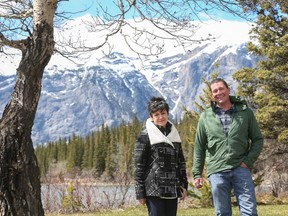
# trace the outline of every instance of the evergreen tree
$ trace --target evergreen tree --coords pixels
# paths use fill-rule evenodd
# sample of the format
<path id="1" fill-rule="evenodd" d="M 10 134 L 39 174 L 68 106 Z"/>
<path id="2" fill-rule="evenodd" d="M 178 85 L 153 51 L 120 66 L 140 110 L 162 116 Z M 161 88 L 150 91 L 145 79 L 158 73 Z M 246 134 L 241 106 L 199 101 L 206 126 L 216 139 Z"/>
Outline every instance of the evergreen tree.
<path id="1" fill-rule="evenodd" d="M 126 172 L 127 165 L 126 160 L 127 142 L 128 144 L 127 136 L 128 138 L 127 126 L 125 122 L 122 122 L 119 127 L 119 152 L 118 156 L 119 166 L 119 171 Z"/>
<path id="2" fill-rule="evenodd" d="M 76 147 L 77 139 L 75 135 L 74 134 L 72 138 L 68 143 L 68 147 L 67 164 L 67 169 L 68 173 L 74 173 L 74 169 L 76 166 L 76 161 L 77 155 L 76 157 L 77 152 Z"/>
<path id="3" fill-rule="evenodd" d="M 83 169 L 85 169 L 92 168 L 90 167 L 89 166 L 89 159 L 90 143 L 91 145 L 90 141 L 90 137 L 88 136 L 85 137 L 85 142 L 83 146 L 84 150 L 82 161 L 81 167 L 83 171 Z"/>
<path id="4" fill-rule="evenodd" d="M 40 170 L 40 174 L 41 176 L 45 176 L 48 171 L 49 167 L 49 161 L 47 155 L 47 149 L 45 145 L 43 143 L 42 145 L 38 145 L 35 149 L 35 154 L 37 158 L 38 165 Z"/>
<path id="5" fill-rule="evenodd" d="M 97 176 L 101 176 L 105 170 L 105 160 L 107 152 L 107 149 L 109 145 L 110 139 L 110 133 L 108 127 L 109 126 L 106 126 L 102 125 L 101 130 L 97 135 L 96 138 L 95 148 L 94 157 L 94 161 L 93 165 L 96 170 L 97 174 Z"/>
<path id="6" fill-rule="evenodd" d="M 181 138 L 183 151 L 186 162 L 186 166 L 187 174 L 191 175 L 192 166 L 193 154 L 193 150 L 195 133 L 192 132 L 196 130 L 198 119 L 199 118 L 195 118 L 194 112 L 190 111 L 187 110 L 185 106 L 184 108 L 183 106 L 184 114 L 183 118 L 179 124 L 175 125 L 178 131 Z"/>
<path id="7" fill-rule="evenodd" d="M 66 141 L 67 143 L 66 139 L 60 138 L 57 145 L 58 146 L 57 157 L 58 161 L 65 161 L 67 158 L 67 145 Z"/>
<path id="8" fill-rule="evenodd" d="M 259 62 L 256 68 L 244 68 L 235 73 L 234 78 L 239 81 L 239 86 L 238 90 L 241 94 L 246 96 L 251 104 L 257 109 L 256 116 L 265 138 L 274 139 L 278 140 L 281 143 L 287 143 L 288 139 L 288 113 L 287 111 L 288 103 L 288 19 L 287 15 L 288 9 L 288 1 L 257 1 L 257 4 L 253 5 L 251 3 L 243 6 L 245 10 L 250 10 L 257 14 L 257 21 L 255 26 L 251 32 L 251 39 L 255 39 L 257 43 L 250 42 L 247 49 L 260 58 Z"/>
<path id="9" fill-rule="evenodd" d="M 51 142 L 48 144 L 49 154 L 49 162 L 56 163 L 57 163 L 58 160 L 57 159 L 58 154 L 57 151 L 58 153 L 57 146 L 57 142 Z"/>
<path id="10" fill-rule="evenodd" d="M 99 158 L 100 144 L 101 143 L 100 138 L 100 133 L 99 131 L 95 133 L 94 140 L 94 146 L 93 161 L 93 167 L 96 172 L 96 175 L 99 176 L 97 172 L 99 162 Z"/>
<path id="11" fill-rule="evenodd" d="M 103 126 L 101 130 L 101 150 L 100 159 L 101 163 L 99 164 L 100 166 L 98 167 L 101 174 L 105 171 L 106 163 L 105 159 L 107 155 L 107 150 L 110 145 L 110 131 L 107 125 L 105 126 Z"/>
<path id="12" fill-rule="evenodd" d="M 126 164 L 127 164 L 126 168 L 126 172 L 130 174 L 132 177 L 134 169 L 134 164 L 133 160 L 134 156 L 134 148 L 136 140 L 142 128 L 142 124 L 139 120 L 135 114 L 133 121 L 128 126 L 128 138 L 127 140 L 128 142 L 126 154 Z"/>
<path id="13" fill-rule="evenodd" d="M 115 177 L 115 172 L 117 169 L 116 164 L 117 166 L 117 157 L 116 142 L 117 144 L 116 135 L 116 129 L 114 128 L 112 128 L 110 132 L 110 141 L 107 148 L 107 152 L 105 160 L 105 164 L 106 164 L 105 168 L 105 172 L 108 177 L 109 178 L 113 180 L 116 176 Z"/>
<path id="14" fill-rule="evenodd" d="M 94 145 L 95 136 L 95 132 L 92 132 L 89 138 L 89 149 L 88 162 L 88 166 L 90 169 L 93 168 L 93 159 L 94 151 L 95 143 Z"/>
<path id="15" fill-rule="evenodd" d="M 82 163 L 83 163 L 84 147 L 85 141 L 84 143 L 84 138 L 80 137 L 82 136 L 77 136 L 76 140 L 75 141 L 76 156 L 75 161 L 76 164 L 75 164 L 77 168 L 81 168 Z"/>

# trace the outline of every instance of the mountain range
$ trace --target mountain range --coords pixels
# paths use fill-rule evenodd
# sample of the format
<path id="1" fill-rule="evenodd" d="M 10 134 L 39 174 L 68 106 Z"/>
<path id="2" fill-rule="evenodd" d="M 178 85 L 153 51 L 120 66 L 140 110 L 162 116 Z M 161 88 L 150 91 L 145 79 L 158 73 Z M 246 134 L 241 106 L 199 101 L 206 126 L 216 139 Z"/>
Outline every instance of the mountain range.
<path id="1" fill-rule="evenodd" d="M 221 29 L 214 26 L 221 35 L 229 34 L 218 41 L 195 45 L 186 53 L 175 50 L 166 51 L 165 56 L 147 59 L 145 68 L 139 67 L 139 58 L 120 49 L 116 50 L 108 56 L 100 58 L 91 55 L 88 63 L 80 65 L 64 64 L 58 55 L 53 56 L 44 73 L 41 98 L 40 99 L 32 133 L 32 138 L 35 145 L 70 136 L 74 134 L 84 136 L 95 130 L 99 129 L 102 125 L 116 126 L 123 122 L 130 122 L 136 116 L 142 121 L 148 118 L 147 103 L 152 96 L 161 96 L 166 99 L 170 107 L 170 119 L 179 120 L 183 115 L 183 105 L 189 110 L 195 109 L 195 104 L 202 92 L 203 87 L 202 78 L 209 79 L 215 70 L 215 64 L 218 64 L 217 70 L 222 78 L 226 79 L 235 93 L 237 84 L 232 78 L 233 73 L 243 67 L 254 67 L 257 63 L 257 58 L 246 51 L 249 27 L 242 23 L 224 22 Z M 17 61 L 1 57 L 0 68 L 0 112 L 2 113 L 11 96 L 14 86 L 16 76 L 12 66 L 17 67 Z M 239 39 L 243 32 L 245 36 Z M 210 31 L 214 30 L 207 27 Z"/>

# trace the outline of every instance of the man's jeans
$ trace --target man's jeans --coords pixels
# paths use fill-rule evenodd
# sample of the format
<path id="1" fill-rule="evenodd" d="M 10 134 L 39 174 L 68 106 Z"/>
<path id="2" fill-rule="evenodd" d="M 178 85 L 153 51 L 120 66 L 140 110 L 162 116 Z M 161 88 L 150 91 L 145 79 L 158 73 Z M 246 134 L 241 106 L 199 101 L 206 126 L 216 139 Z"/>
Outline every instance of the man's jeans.
<path id="1" fill-rule="evenodd" d="M 215 173 L 209 176 L 213 198 L 214 206 L 216 210 L 216 216 L 232 216 L 231 197 L 231 189 L 233 188 L 235 193 L 240 210 L 242 216 L 257 216 L 257 208 L 255 192 L 254 185 L 251 173 L 249 169 L 245 168 L 239 166 L 239 167 L 226 171 Z"/>

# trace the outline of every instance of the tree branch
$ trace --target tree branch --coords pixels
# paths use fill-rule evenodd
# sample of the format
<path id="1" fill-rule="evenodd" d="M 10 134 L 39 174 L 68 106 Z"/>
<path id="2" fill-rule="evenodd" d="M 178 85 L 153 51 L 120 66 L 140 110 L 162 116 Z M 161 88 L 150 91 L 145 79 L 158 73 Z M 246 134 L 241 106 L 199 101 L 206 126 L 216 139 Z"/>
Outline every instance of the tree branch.
<path id="1" fill-rule="evenodd" d="M 24 48 L 24 44 L 28 43 L 27 42 L 27 39 L 21 40 L 11 40 L 7 39 L 0 31 L 0 47 L 5 46 L 7 46 L 21 50 Z"/>

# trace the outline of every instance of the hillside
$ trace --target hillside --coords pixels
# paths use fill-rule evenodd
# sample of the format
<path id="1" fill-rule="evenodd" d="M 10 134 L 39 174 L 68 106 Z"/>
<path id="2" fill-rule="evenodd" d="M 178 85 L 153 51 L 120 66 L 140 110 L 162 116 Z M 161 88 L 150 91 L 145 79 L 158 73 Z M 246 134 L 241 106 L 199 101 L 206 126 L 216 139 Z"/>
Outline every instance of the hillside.
<path id="1" fill-rule="evenodd" d="M 232 80 L 232 74 L 239 69 L 245 67 L 253 67 L 258 60 L 246 52 L 246 44 L 250 26 L 246 23 L 222 21 L 218 23 L 205 23 L 197 34 L 214 34 L 217 40 L 201 44 L 195 44 L 187 53 L 177 47 L 168 47 L 165 53 L 157 58 L 152 57 L 144 61 L 138 58 L 121 44 L 115 42 L 114 52 L 110 56 L 100 57 L 98 52 L 94 52 L 81 64 L 75 64 L 58 55 L 54 55 L 45 70 L 43 81 L 42 93 L 38 107 L 32 134 L 34 144 L 38 144 L 77 134 L 84 135 L 98 129 L 102 125 L 115 126 L 122 122 L 130 122 L 136 114 L 141 121 L 147 118 L 146 105 L 151 96 L 157 95 L 166 98 L 171 108 L 170 118 L 179 120 L 183 115 L 183 106 L 190 110 L 195 109 L 194 103 L 202 92 L 201 78 L 208 78 L 215 70 L 215 63 L 220 64 L 217 69 L 222 77 L 231 83 L 232 91 L 236 91 L 237 83 Z M 14 87 L 18 55 L 1 57 L 0 66 L 0 112 L 2 112 L 9 99 Z M 79 18 L 67 24 L 75 32 L 79 31 Z"/>

